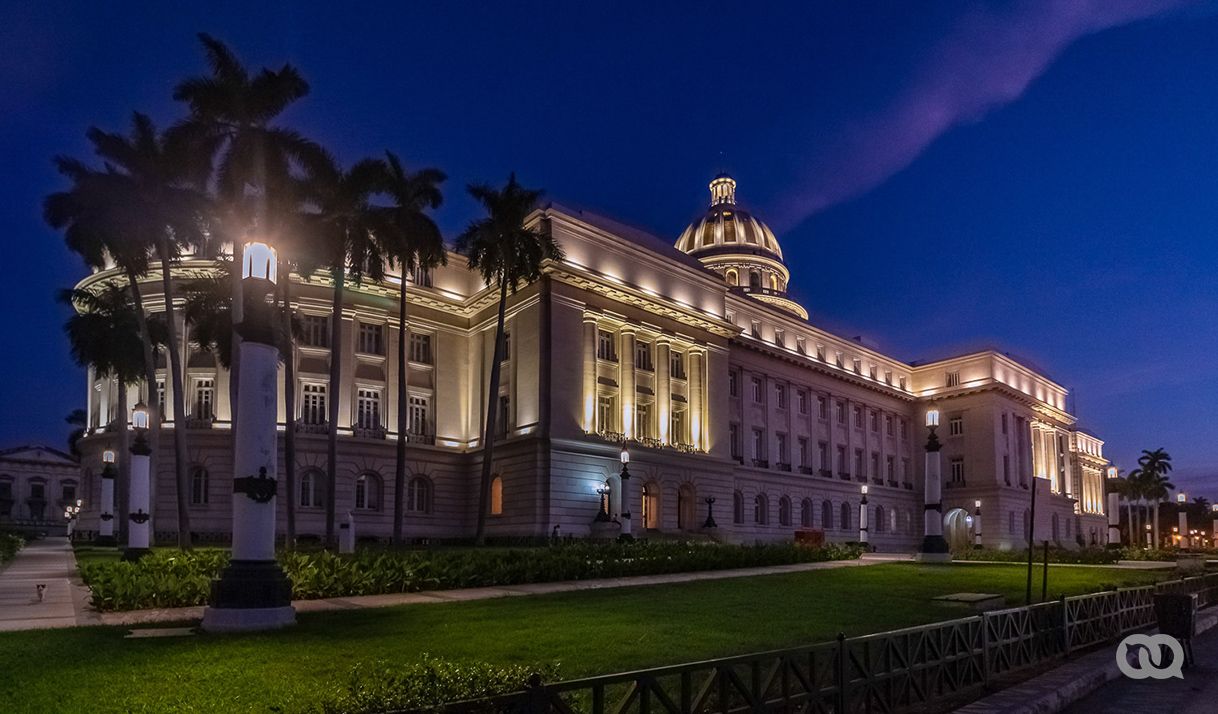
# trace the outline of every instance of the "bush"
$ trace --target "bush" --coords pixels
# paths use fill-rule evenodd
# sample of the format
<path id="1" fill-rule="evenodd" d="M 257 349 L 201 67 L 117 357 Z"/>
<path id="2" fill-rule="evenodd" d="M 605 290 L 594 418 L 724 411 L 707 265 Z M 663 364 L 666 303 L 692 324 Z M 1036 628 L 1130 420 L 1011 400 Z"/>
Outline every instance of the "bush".
<path id="1" fill-rule="evenodd" d="M 376 712 L 436 710 L 446 703 L 510 693 L 523 690 L 532 678 L 537 677 L 544 681 L 557 681 L 557 670 L 555 666 L 532 668 L 516 665 L 501 666 L 478 662 L 456 662 L 424 655 L 420 662 L 406 665 L 384 662 L 361 664 L 354 668 L 344 689 L 325 698 L 316 707 L 305 710 L 325 714 L 371 714 Z"/>
<path id="2" fill-rule="evenodd" d="M 1049 562 L 1061 564 L 1083 564 L 1102 565 L 1113 564 L 1122 558 L 1121 551 L 1094 547 L 1075 550 L 1056 548 L 1049 548 Z M 953 558 L 957 560 L 974 561 L 1027 562 L 1027 548 L 1016 550 L 1001 550 L 986 548 L 965 550 L 953 553 Z M 1044 557 L 1043 545 L 1034 549 L 1033 562 L 1043 562 Z"/>
<path id="3" fill-rule="evenodd" d="M 862 546 L 830 544 L 817 549 L 784 544 L 746 546 L 697 543 L 636 541 L 631 543 L 603 544 L 576 542 L 545 548 L 419 550 L 363 549 L 350 556 L 323 551 L 280 553 L 280 562 L 292 582 L 294 599 L 309 599 L 464 588 L 714 570 L 858 558 Z M 81 565 L 82 578 L 91 589 L 93 607 L 103 611 L 198 605 L 206 602 L 212 578 L 217 577 L 229 558 L 226 550 L 199 550 L 189 552 L 155 551 L 135 563 L 105 562 Z"/>
<path id="4" fill-rule="evenodd" d="M 6 532 L 0 534 L 0 564 L 6 563 L 13 558 L 16 554 L 25 544 L 25 540 L 20 534 Z"/>

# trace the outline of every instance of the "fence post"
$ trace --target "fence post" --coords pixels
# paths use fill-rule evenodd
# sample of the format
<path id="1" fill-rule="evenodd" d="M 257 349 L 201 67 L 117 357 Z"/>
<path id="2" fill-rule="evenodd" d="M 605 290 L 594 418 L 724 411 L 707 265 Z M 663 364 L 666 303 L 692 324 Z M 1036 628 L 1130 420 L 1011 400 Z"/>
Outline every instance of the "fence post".
<path id="1" fill-rule="evenodd" d="M 1068 658 L 1070 653 L 1070 619 L 1066 596 L 1064 594 L 1059 597 L 1061 612 L 1060 616 L 1061 620 L 1062 643 L 1063 651 L 1063 658 Z"/>
<path id="2" fill-rule="evenodd" d="M 528 680 L 526 689 L 527 695 L 527 711 L 531 714 L 544 714 L 547 709 L 544 687 L 539 673 L 533 673 Z"/>
<path id="3" fill-rule="evenodd" d="M 837 687 L 837 699 L 836 714 L 845 714 L 847 702 L 847 677 L 846 673 L 847 669 L 846 637 L 842 631 L 837 636 L 837 655 L 835 669 L 835 676 Z"/>
<path id="4" fill-rule="evenodd" d="M 990 682 L 990 676 L 991 672 L 989 632 L 989 617 L 988 613 L 982 613 L 981 617 L 982 639 L 982 679 L 983 689 L 988 691 Z"/>

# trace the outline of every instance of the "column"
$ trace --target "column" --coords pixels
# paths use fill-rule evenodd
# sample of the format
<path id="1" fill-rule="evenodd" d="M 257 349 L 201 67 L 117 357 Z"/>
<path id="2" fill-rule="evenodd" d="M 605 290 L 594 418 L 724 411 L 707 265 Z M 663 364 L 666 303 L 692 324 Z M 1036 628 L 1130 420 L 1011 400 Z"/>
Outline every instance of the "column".
<path id="1" fill-rule="evenodd" d="M 584 314 L 583 321 L 583 414 L 582 426 L 585 432 L 594 432 L 598 430 L 607 430 L 607 425 L 598 425 L 596 421 L 598 397 L 597 374 L 597 324 L 595 316 Z"/>
<path id="2" fill-rule="evenodd" d="M 869 541 L 868 501 L 867 496 L 868 490 L 868 486 L 864 485 L 861 488 L 861 497 L 859 515 L 859 542 L 866 547 Z"/>
<path id="3" fill-rule="evenodd" d="M 704 375 L 703 362 L 706 354 L 700 349 L 690 349 L 688 356 L 688 396 L 689 426 L 692 446 L 700 451 L 707 448 L 706 440 L 705 407 L 705 391 L 703 385 Z M 742 435 L 742 439 L 747 438 Z"/>
<path id="4" fill-rule="evenodd" d="M 1119 527 L 1119 494 L 1114 488 L 1108 493 L 1107 500 L 1108 542 L 1109 547 L 1118 547 L 1121 543 L 1121 537 Z"/>
<path id="5" fill-rule="evenodd" d="M 667 337 L 661 337 L 656 340 L 656 362 L 655 366 L 656 392 L 655 396 L 658 425 L 657 433 L 663 443 L 675 445 L 681 441 L 681 434 L 670 434 L 671 419 L 670 342 Z"/>
<path id="6" fill-rule="evenodd" d="M 924 519 L 924 539 L 917 559 L 922 561 L 941 562 L 950 561 L 951 557 L 947 543 L 942 534 L 943 522 L 941 496 L 941 444 L 937 438 L 938 410 L 932 410 L 927 417 L 929 433 L 925 448 Z"/>
<path id="7" fill-rule="evenodd" d="M 130 481 L 128 491 L 128 529 L 127 544 L 122 556 L 123 560 L 136 561 L 149 551 L 151 526 L 150 485 L 150 463 L 151 449 L 146 438 L 149 415 L 141 402 L 133 411 L 132 423 L 135 428 L 135 437 L 131 446 Z"/>
<path id="8" fill-rule="evenodd" d="M 115 453 L 107 448 L 103 453 L 103 469 L 101 475 L 101 482 L 98 535 L 94 543 L 99 546 L 113 546 L 117 543 L 114 536 L 115 488 L 116 469 L 115 464 Z"/>
<path id="9" fill-rule="evenodd" d="M 634 365 L 635 353 L 635 342 L 636 330 L 631 326 L 624 326 L 621 331 L 621 345 L 619 355 L 619 380 L 621 419 L 621 431 L 628 440 L 636 437 L 634 428 L 636 392 Z"/>
<path id="10" fill-rule="evenodd" d="M 338 419 L 332 428 L 350 429 L 353 425 L 353 409 L 356 387 L 354 376 L 355 366 L 355 331 L 354 312 L 343 309 L 340 336 L 332 336 L 332 350 L 341 350 L 339 393 L 335 395 L 328 395 L 329 398 L 338 400 Z"/>

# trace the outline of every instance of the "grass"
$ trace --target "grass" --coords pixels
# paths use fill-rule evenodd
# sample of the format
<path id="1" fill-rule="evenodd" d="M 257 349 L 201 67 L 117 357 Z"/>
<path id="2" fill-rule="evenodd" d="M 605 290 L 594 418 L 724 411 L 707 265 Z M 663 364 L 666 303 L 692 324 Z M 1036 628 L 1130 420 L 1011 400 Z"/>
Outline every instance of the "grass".
<path id="1" fill-rule="evenodd" d="M 564 679 L 831 640 L 840 631 L 855 635 L 963 616 L 964 612 L 931 602 L 933 596 L 962 591 L 1002 593 L 1012 605 L 1022 602 L 1025 572 L 1019 565 L 947 565 L 885 564 L 770 576 L 445 604 L 433 604 L 303 615 L 298 626 L 280 633 L 127 640 L 126 629 L 99 627 L 0 634 L 0 712 L 192 712 L 299 711 L 317 700 L 321 693 L 344 686 L 351 667 L 359 661 L 415 662 L 421 654 L 508 664 L 558 663 Z M 1168 575 L 1143 571 L 1050 566 L 1050 594 L 1078 594 L 1110 585 L 1145 584 Z M 1039 594 L 1039 567 L 1033 588 Z"/>

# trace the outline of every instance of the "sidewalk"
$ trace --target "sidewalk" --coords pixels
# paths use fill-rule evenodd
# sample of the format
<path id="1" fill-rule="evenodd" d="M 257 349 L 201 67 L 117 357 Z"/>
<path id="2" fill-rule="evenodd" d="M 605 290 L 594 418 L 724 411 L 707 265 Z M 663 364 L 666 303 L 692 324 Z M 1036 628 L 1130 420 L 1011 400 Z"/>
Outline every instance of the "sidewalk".
<path id="1" fill-rule="evenodd" d="M 97 624 L 97 615 L 88 610 L 88 591 L 78 579 L 73 551 L 66 537 L 51 537 L 29 542 L 6 567 L 0 570 L 0 632 L 8 631 L 75 626 L 79 624 Z M 36 585 L 45 584 L 44 598 L 39 602 Z"/>

